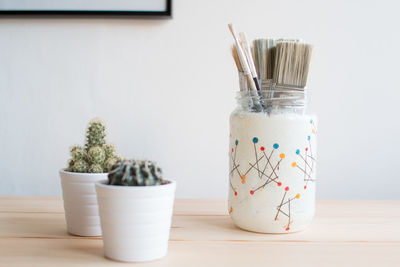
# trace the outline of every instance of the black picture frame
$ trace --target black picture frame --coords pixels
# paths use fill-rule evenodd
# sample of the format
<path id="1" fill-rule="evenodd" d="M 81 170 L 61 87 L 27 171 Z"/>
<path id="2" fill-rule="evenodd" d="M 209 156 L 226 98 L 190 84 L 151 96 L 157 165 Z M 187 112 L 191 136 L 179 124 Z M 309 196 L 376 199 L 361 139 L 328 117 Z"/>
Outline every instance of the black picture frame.
<path id="1" fill-rule="evenodd" d="M 52 16 L 57 15 L 80 15 L 111 16 L 141 17 L 148 18 L 152 17 L 161 18 L 165 18 L 167 19 L 172 18 L 172 0 L 166 0 L 166 11 L 104 11 L 106 10 L 97 11 L 81 10 L 83 11 L 73 10 L 70 11 L 66 10 L 0 10 L 0 16 L 3 15 L 48 15 Z"/>

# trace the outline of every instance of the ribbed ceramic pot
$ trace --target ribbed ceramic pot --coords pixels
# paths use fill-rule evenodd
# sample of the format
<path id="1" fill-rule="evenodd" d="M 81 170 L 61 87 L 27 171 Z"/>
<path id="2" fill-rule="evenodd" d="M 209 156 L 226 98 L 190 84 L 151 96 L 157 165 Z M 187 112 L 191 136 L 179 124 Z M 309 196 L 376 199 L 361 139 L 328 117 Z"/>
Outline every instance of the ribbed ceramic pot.
<path id="1" fill-rule="evenodd" d="M 107 185 L 107 181 L 106 180 L 96 183 L 96 187 L 102 231 L 103 232 L 104 252 L 106 257 L 114 260 L 128 262 L 139 262 L 155 260 L 164 257 L 167 253 L 174 199 L 175 194 L 176 182 L 170 180 L 167 184 L 154 186 L 121 186 Z"/>
<path id="2" fill-rule="evenodd" d="M 71 234 L 81 236 L 101 236 L 101 229 L 95 187 L 95 183 L 99 181 L 107 178 L 107 173 L 83 173 L 69 172 L 64 170 L 60 170 L 61 183 L 62 187 L 65 215 L 67 226 L 67 231 Z"/>

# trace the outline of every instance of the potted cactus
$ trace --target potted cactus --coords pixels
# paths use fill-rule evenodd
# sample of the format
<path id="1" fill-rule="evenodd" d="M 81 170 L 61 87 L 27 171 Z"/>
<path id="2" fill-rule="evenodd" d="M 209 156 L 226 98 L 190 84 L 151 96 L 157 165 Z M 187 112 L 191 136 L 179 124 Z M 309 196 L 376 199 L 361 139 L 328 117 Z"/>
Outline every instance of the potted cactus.
<path id="1" fill-rule="evenodd" d="M 115 260 L 129 262 L 136 262 L 149 261 L 161 258 L 166 255 L 167 251 L 175 191 L 176 186 L 176 182 L 162 179 L 162 172 L 155 162 L 144 160 L 125 160 L 115 164 L 108 175 L 108 179 L 100 182 L 96 183 L 96 189 L 99 207 L 99 212 L 103 236 L 104 248 L 105 257 Z"/>
<path id="2" fill-rule="evenodd" d="M 100 180 L 107 178 L 107 173 L 110 169 L 120 158 L 116 155 L 114 146 L 106 143 L 106 129 L 104 124 L 98 119 L 94 119 L 89 124 L 87 130 L 85 146 L 73 146 L 70 150 L 71 158 L 68 163 L 68 168 L 60 170 L 61 182 L 62 187 L 67 230 L 70 234 L 82 236 L 100 236 L 101 232 L 95 188 L 94 183 Z"/>

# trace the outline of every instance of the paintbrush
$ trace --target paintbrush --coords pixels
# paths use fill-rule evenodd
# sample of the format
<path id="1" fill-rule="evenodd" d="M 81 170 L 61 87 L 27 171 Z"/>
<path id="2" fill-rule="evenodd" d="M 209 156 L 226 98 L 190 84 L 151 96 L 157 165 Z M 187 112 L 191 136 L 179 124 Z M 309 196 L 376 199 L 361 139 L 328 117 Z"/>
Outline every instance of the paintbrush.
<path id="1" fill-rule="evenodd" d="M 275 53 L 276 41 L 273 39 L 267 38 L 269 39 L 257 39 L 253 41 L 253 50 L 254 58 L 258 76 L 262 80 L 272 80 L 275 61 Z"/>
<path id="2" fill-rule="evenodd" d="M 256 69 L 251 50 L 246 34 L 244 32 L 240 32 L 242 33 L 239 33 L 241 45 L 245 53 L 246 58 L 249 66 L 250 67 L 250 71 L 256 86 L 257 92 L 258 97 L 263 110 L 265 109 L 265 107 L 261 90 L 261 86 L 258 78 Z"/>
<path id="3" fill-rule="evenodd" d="M 257 39 L 253 41 L 253 50 L 255 61 L 257 71 L 260 78 L 261 82 L 263 88 L 268 90 L 262 98 L 274 98 L 274 87 L 272 83 L 273 74 L 275 61 L 275 51 L 276 41 L 273 39 L 266 38 L 268 39 Z"/>
<path id="4" fill-rule="evenodd" d="M 244 32 L 240 32 L 239 34 L 240 40 L 241 45 L 246 57 L 247 62 L 249 66 L 252 77 L 256 86 L 256 90 L 260 90 L 260 86 L 259 79 L 258 80 L 256 69 L 252 55 L 250 46 L 249 45 L 246 34 Z"/>
<path id="5" fill-rule="evenodd" d="M 276 86 L 287 87 L 302 90 L 306 87 L 309 70 L 313 48 L 312 45 L 300 42 L 297 40 L 283 40 L 277 42 L 276 47 L 276 54 L 274 70 L 273 77 L 273 81 L 278 85 Z"/>
<path id="6" fill-rule="evenodd" d="M 231 50 L 232 56 L 233 58 L 238 71 L 239 81 L 239 85 L 240 91 L 248 91 L 246 79 L 243 73 L 243 69 L 239 59 L 239 57 L 237 53 L 236 46 L 234 45 L 232 45 Z"/>
<path id="7" fill-rule="evenodd" d="M 246 58 L 245 54 L 241 46 L 239 39 L 238 39 L 235 31 L 232 24 L 229 24 L 228 26 L 233 37 L 235 42 L 236 51 L 239 59 L 240 64 L 242 67 L 243 73 L 245 76 L 247 80 L 250 89 L 253 90 L 257 90 L 257 89 L 250 71 L 250 68 L 246 59 Z"/>
<path id="8" fill-rule="evenodd" d="M 263 108 L 260 103 L 258 94 L 257 93 L 257 88 L 255 84 L 254 80 L 251 74 L 250 68 L 246 58 L 245 54 L 235 31 L 232 24 L 229 24 L 228 26 L 231 33 L 234 39 L 235 43 L 236 51 L 239 59 L 240 65 L 241 65 L 243 70 L 243 74 L 246 78 L 250 91 L 251 95 L 253 99 L 254 106 L 254 110 L 259 112 L 263 110 Z"/>
<path id="9" fill-rule="evenodd" d="M 239 72 L 241 90 L 248 90 L 249 96 L 254 104 L 252 110 L 255 111 L 265 111 L 269 113 L 273 109 L 272 105 L 276 99 L 280 99 L 287 102 L 294 106 L 298 100 L 303 101 L 305 88 L 306 88 L 311 58 L 313 47 L 297 39 L 255 39 L 250 47 L 245 33 L 240 33 L 240 40 L 237 36 L 232 24 L 229 24 L 229 28 L 235 41 L 235 45 L 232 49 L 232 53 Z"/>

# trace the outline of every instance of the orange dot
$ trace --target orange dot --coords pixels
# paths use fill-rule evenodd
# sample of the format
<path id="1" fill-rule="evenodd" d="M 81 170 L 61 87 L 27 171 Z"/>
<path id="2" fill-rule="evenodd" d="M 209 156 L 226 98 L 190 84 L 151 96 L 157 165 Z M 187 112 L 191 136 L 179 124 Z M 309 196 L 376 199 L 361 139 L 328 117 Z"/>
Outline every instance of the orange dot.
<path id="1" fill-rule="evenodd" d="M 298 193 L 296 196 L 297 200 L 298 199 L 300 198 L 300 194 Z"/>
<path id="2" fill-rule="evenodd" d="M 294 162 L 290 165 L 293 167 L 296 167 L 296 162 Z"/>
<path id="3" fill-rule="evenodd" d="M 245 179 L 246 177 L 245 173 L 244 175 L 243 173 L 241 176 L 242 179 Z"/>
<path id="4" fill-rule="evenodd" d="M 233 208 L 231 206 L 230 208 L 230 213 L 234 212 L 233 211 Z"/>
<path id="5" fill-rule="evenodd" d="M 315 133 L 315 129 L 312 129 L 312 133 Z"/>
<path id="6" fill-rule="evenodd" d="M 241 183 L 244 184 L 245 184 L 246 180 L 245 182 L 245 178 L 242 178 Z"/>
<path id="7" fill-rule="evenodd" d="M 280 157 L 281 159 L 285 158 L 285 154 L 283 153 L 279 155 L 281 156 Z"/>

